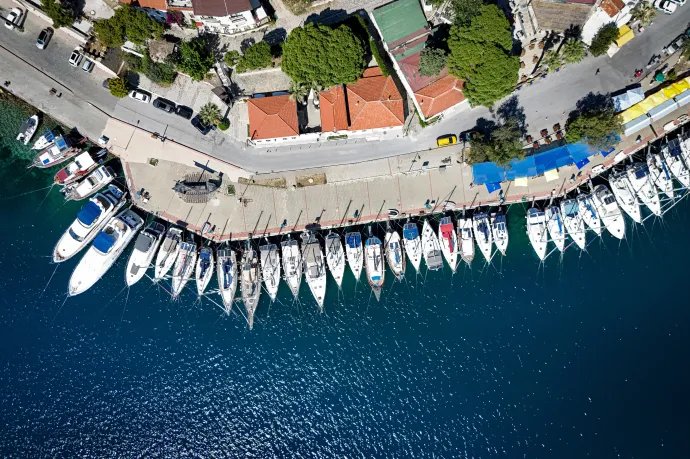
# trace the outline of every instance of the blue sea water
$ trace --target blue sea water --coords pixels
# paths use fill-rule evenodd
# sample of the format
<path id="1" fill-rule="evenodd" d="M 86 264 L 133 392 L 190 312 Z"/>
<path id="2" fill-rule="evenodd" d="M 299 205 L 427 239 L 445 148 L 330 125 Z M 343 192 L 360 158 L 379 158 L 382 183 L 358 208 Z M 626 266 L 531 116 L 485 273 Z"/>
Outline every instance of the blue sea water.
<path id="1" fill-rule="evenodd" d="M 342 293 L 329 281 L 325 313 L 319 314 L 305 284 L 297 305 L 284 284 L 274 305 L 263 295 L 252 332 L 238 311 L 227 316 L 207 298 L 198 303 L 190 292 L 177 303 L 147 281 L 123 291 L 126 253 L 95 288 L 65 302 L 67 280 L 79 257 L 56 268 L 48 262 L 52 247 L 80 207 L 79 203 L 64 204 L 56 190 L 31 192 L 50 185 L 54 171 L 25 171 L 28 152 L 14 143 L 12 133 L 27 114 L 0 100 L 0 275 L 0 455 L 4 457 L 309 457 L 616 458 L 687 457 L 690 441 L 689 406 L 690 302 L 688 298 L 688 203 L 681 203 L 661 221 L 648 221 L 621 244 L 606 234 L 583 254 L 571 249 L 561 261 L 553 255 L 542 270 L 526 240 L 523 208 L 514 205 L 508 214 L 511 240 L 507 257 L 484 269 L 478 257 L 472 270 L 433 272 L 416 277 L 410 265 L 405 283 L 387 282 L 381 301 L 376 302 L 365 283 L 356 284 L 348 271 Z"/>

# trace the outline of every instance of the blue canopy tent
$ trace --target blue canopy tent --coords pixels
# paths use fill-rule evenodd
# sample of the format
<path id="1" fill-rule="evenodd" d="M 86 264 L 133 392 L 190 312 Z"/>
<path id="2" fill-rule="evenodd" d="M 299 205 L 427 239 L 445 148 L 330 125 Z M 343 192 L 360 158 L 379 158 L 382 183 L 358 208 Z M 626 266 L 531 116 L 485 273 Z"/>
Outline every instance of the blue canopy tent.
<path id="1" fill-rule="evenodd" d="M 488 192 L 491 193 L 497 190 L 501 189 L 500 183 L 485 183 L 485 185 L 487 189 Z"/>
<path id="2" fill-rule="evenodd" d="M 572 164 L 573 161 L 566 146 L 561 147 L 549 151 L 535 155 L 535 164 L 538 174 L 543 174 L 544 172 L 568 165 Z"/>
<path id="3" fill-rule="evenodd" d="M 473 171 L 474 183 L 477 185 L 482 185 L 488 183 L 499 183 L 505 180 L 505 172 L 504 168 L 498 166 L 492 162 L 486 162 L 473 165 Z"/>
<path id="4" fill-rule="evenodd" d="M 575 162 L 575 166 L 576 165 L 579 170 L 590 162 L 589 159 L 585 158 L 583 159 Z"/>
<path id="5" fill-rule="evenodd" d="M 511 181 L 520 178 L 532 177 L 538 175 L 537 172 L 534 155 L 521 160 L 512 160 L 509 167 L 505 170 L 505 179 Z"/>

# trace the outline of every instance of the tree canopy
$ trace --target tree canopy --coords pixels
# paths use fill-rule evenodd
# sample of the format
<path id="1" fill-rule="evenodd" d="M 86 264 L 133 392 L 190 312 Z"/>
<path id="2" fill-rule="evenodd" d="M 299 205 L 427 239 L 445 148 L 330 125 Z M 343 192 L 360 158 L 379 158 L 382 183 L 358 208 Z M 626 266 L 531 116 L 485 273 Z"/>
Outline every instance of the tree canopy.
<path id="1" fill-rule="evenodd" d="M 206 41 L 201 37 L 196 37 L 189 41 L 182 42 L 179 49 L 180 55 L 180 59 L 177 66 L 179 71 L 186 73 L 194 80 L 198 81 L 203 80 L 216 61 L 210 52 L 206 47 Z"/>
<path id="2" fill-rule="evenodd" d="M 230 50 L 225 53 L 224 58 L 225 63 L 230 67 L 231 67 L 237 64 L 241 56 L 241 54 L 236 50 Z"/>
<path id="3" fill-rule="evenodd" d="M 111 47 L 120 47 L 128 40 L 136 44 L 141 45 L 145 43 L 147 39 L 152 38 L 160 39 L 163 35 L 164 29 L 163 25 L 148 16 L 144 11 L 136 10 L 129 5 L 123 5 L 122 7 L 115 10 L 115 15 L 108 19 L 95 21 L 94 30 L 99 41 L 105 45 Z"/>
<path id="4" fill-rule="evenodd" d="M 601 27 L 593 39 L 590 46 L 590 52 L 596 57 L 606 53 L 611 45 L 618 37 L 618 28 L 614 22 Z"/>
<path id="5" fill-rule="evenodd" d="M 58 3 L 54 0 L 42 0 L 42 10 L 52 19 L 54 28 L 68 27 L 74 23 L 74 14 L 72 10 Z"/>
<path id="6" fill-rule="evenodd" d="M 509 22 L 501 10 L 495 5 L 482 5 L 478 14 L 467 27 L 455 25 L 451 28 L 448 43 L 450 51 L 447 62 L 450 73 L 465 81 L 464 93 L 472 104 L 490 106 L 496 101 L 511 93 L 516 82 L 519 68 L 519 57 L 509 55 L 513 42 Z"/>
<path id="7" fill-rule="evenodd" d="M 507 118 L 503 124 L 495 127 L 487 137 L 477 132 L 472 133 L 470 141 L 470 151 L 467 159 L 470 164 L 474 164 L 482 162 L 491 161 L 500 166 L 508 165 L 512 159 L 522 159 L 526 156 L 523 147 L 522 132 L 517 119 L 513 118 Z"/>
<path id="8" fill-rule="evenodd" d="M 366 65 L 364 44 L 352 31 L 347 25 L 341 25 L 334 29 L 327 26 L 310 23 L 302 27 L 298 27 L 292 30 L 283 46 L 283 58 L 281 63 L 283 71 L 295 81 L 308 83 L 317 82 L 326 87 L 342 83 L 353 83 L 360 78 Z"/>
<path id="9" fill-rule="evenodd" d="M 200 108 L 199 115 L 202 121 L 209 126 L 218 124 L 220 122 L 222 114 L 220 108 L 216 105 L 212 103 L 208 103 Z"/>
<path id="10" fill-rule="evenodd" d="M 577 63 L 583 60 L 586 56 L 586 49 L 584 44 L 581 40 L 577 39 L 569 39 L 563 46 L 563 56 L 566 63 L 571 64 Z"/>
<path id="11" fill-rule="evenodd" d="M 563 57 L 557 51 L 553 50 L 548 50 L 542 58 L 541 66 L 548 68 L 548 71 L 554 71 L 558 68 L 563 64 Z"/>
<path id="12" fill-rule="evenodd" d="M 125 98 L 128 94 L 127 83 L 124 78 L 112 78 L 108 80 L 108 89 L 112 95 L 118 98 Z"/>
<path id="13" fill-rule="evenodd" d="M 568 123 L 566 127 L 566 141 L 569 143 L 584 142 L 593 147 L 601 150 L 608 149 L 616 143 L 616 136 L 621 133 L 622 120 L 620 116 L 615 114 L 615 109 L 612 103 L 598 105 L 575 114 Z"/>
<path id="14" fill-rule="evenodd" d="M 429 76 L 438 75 L 446 65 L 446 54 L 442 49 L 432 48 L 424 48 L 420 54 L 420 73 L 424 76 Z"/>
<path id="15" fill-rule="evenodd" d="M 264 68 L 270 66 L 272 62 L 271 46 L 266 41 L 261 41 L 250 46 L 241 57 L 239 57 L 236 70 L 240 73 L 249 70 Z"/>

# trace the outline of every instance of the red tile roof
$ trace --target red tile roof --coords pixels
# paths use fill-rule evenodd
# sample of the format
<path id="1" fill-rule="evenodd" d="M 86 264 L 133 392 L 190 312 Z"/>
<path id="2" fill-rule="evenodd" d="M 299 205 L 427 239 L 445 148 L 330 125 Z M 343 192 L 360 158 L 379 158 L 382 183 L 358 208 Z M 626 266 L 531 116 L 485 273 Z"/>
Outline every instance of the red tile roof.
<path id="1" fill-rule="evenodd" d="M 163 11 L 167 10 L 167 0 L 119 0 L 125 4 L 137 4 L 141 7 L 146 8 L 151 8 Z"/>
<path id="2" fill-rule="evenodd" d="M 195 15 L 205 16 L 222 17 L 253 9 L 249 0 L 192 0 L 193 10 Z"/>
<path id="3" fill-rule="evenodd" d="M 296 102 L 290 99 L 290 95 L 283 95 L 281 96 L 274 96 L 248 99 L 248 110 L 250 129 L 250 138 L 254 140 L 295 136 L 299 135 L 299 131 Z"/>
<path id="4" fill-rule="evenodd" d="M 345 93 L 342 85 L 338 85 L 320 93 L 320 112 L 322 132 L 332 131 L 347 130 L 348 126 L 347 111 L 345 99 Z"/>
<path id="5" fill-rule="evenodd" d="M 589 5 L 594 5 L 596 2 L 596 0 L 566 0 L 565 4 L 566 3 L 571 3 Z"/>
<path id="6" fill-rule="evenodd" d="M 457 104 L 463 101 L 465 97 L 462 91 L 463 85 L 463 81 L 456 78 L 450 75 L 446 75 L 433 83 L 415 92 L 414 96 L 422 110 L 424 117 L 428 119 Z"/>
<path id="7" fill-rule="evenodd" d="M 600 6 L 607 13 L 609 17 L 614 18 L 626 5 L 620 0 L 603 0 Z"/>

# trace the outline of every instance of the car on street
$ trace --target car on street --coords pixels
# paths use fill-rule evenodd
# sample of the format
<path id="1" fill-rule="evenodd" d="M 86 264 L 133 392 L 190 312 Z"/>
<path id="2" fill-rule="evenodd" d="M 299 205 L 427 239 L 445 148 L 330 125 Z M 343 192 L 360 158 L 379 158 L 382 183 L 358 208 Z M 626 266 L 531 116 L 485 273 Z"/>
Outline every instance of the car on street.
<path id="1" fill-rule="evenodd" d="M 150 95 L 144 92 L 137 90 L 133 90 L 129 93 L 129 97 L 138 101 L 145 103 L 149 103 L 151 99 Z"/>
<path id="2" fill-rule="evenodd" d="M 440 147 L 448 146 L 457 144 L 457 137 L 453 134 L 448 134 L 437 138 L 437 146 Z"/>
<path id="3" fill-rule="evenodd" d="M 680 35 L 675 41 L 663 49 L 663 50 L 666 54 L 671 55 L 673 54 L 682 48 L 684 43 L 686 39 L 686 35 Z"/>
<path id="4" fill-rule="evenodd" d="M 52 29 L 48 28 L 44 28 L 39 34 L 36 44 L 37 47 L 42 50 L 46 48 L 48 42 L 52 36 Z"/>
<path id="5" fill-rule="evenodd" d="M 178 105 L 176 109 L 175 114 L 185 119 L 189 119 L 191 118 L 193 114 L 193 110 L 190 108 L 185 106 L 179 105 Z"/>
<path id="6" fill-rule="evenodd" d="M 90 73 L 93 69 L 95 65 L 94 62 L 88 59 L 85 59 L 83 64 L 82 66 L 82 70 L 87 73 Z"/>
<path id="7" fill-rule="evenodd" d="M 677 8 L 677 4 L 669 0 L 655 0 L 652 4 L 654 8 L 666 14 L 671 14 L 675 12 Z"/>
<path id="8" fill-rule="evenodd" d="M 204 123 L 199 115 L 198 115 L 192 119 L 191 123 L 201 134 L 206 135 L 211 129 L 211 127 Z"/>
<path id="9" fill-rule="evenodd" d="M 12 8 L 8 14 L 5 23 L 5 27 L 11 30 L 20 24 L 20 22 L 23 13 L 21 9 L 17 8 Z"/>
<path id="10" fill-rule="evenodd" d="M 71 54 L 69 60 L 69 64 L 73 66 L 74 67 L 78 67 L 80 62 L 81 62 L 83 56 L 80 52 L 79 49 L 75 49 Z"/>
<path id="11" fill-rule="evenodd" d="M 686 0 L 669 0 L 673 3 L 676 3 L 677 5 L 682 6 L 686 3 Z"/>
<path id="12" fill-rule="evenodd" d="M 103 88 L 108 89 L 109 89 L 109 79 L 105 79 L 102 84 Z"/>
<path id="13" fill-rule="evenodd" d="M 153 106 L 165 112 L 170 113 L 176 112 L 175 111 L 175 105 L 173 102 L 160 98 L 158 98 L 153 101 Z"/>

